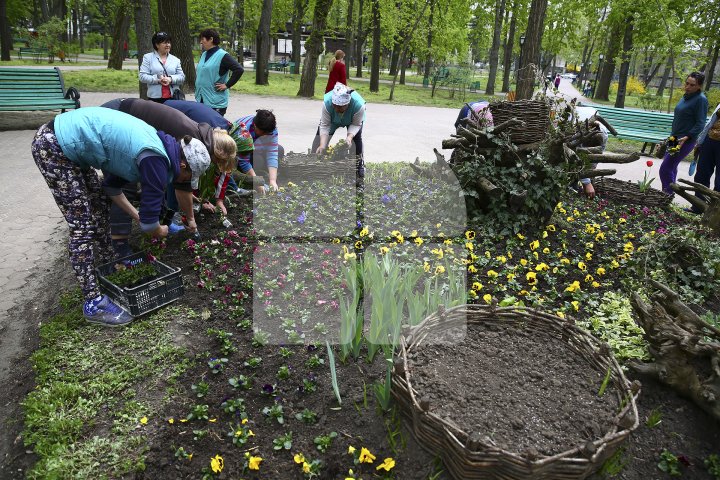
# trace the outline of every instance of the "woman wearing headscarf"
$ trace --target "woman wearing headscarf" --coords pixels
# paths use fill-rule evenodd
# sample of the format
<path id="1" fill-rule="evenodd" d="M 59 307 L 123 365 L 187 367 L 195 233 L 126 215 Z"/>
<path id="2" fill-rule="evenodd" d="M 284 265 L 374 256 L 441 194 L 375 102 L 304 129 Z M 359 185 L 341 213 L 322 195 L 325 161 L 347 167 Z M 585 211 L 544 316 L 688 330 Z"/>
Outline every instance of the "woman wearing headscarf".
<path id="1" fill-rule="evenodd" d="M 168 232 L 167 226 L 160 224 L 160 214 L 167 184 L 172 181 L 187 181 L 196 186 L 200 176 L 210 164 L 210 156 L 201 141 L 187 137 L 178 141 L 170 135 L 157 131 L 146 123 L 127 114 L 100 107 L 88 107 L 64 113 L 38 129 L 31 147 L 34 160 L 51 191 L 70 228 L 69 243 L 70 262 L 80 284 L 85 299 L 83 313 L 88 322 L 108 326 L 128 324 L 133 318 L 100 292 L 94 270 L 95 264 L 110 261 L 113 257 L 108 225 L 109 209 L 108 197 L 138 222 L 143 231 L 155 237 L 165 237 Z M 120 189 L 126 182 L 140 182 L 142 189 L 139 212 L 130 204 Z M 95 169 L 103 170 L 104 178 L 102 185 Z"/>
<path id="2" fill-rule="evenodd" d="M 677 142 L 678 151 L 672 151 L 669 147 L 663 158 L 658 175 L 662 184 L 662 190 L 669 195 L 675 195 L 670 185 L 676 182 L 678 166 L 683 159 L 692 151 L 707 119 L 708 107 L 708 99 L 701 90 L 705 76 L 698 72 L 692 72 L 685 80 L 685 93 L 675 108 L 671 134 Z"/>
<path id="3" fill-rule="evenodd" d="M 179 58 L 170 54 L 171 44 L 171 36 L 165 32 L 158 32 L 153 35 L 152 40 L 154 51 L 144 55 L 139 72 L 139 81 L 148 85 L 147 95 L 150 100 L 161 103 L 173 97 L 173 91 L 180 88 L 185 78 Z"/>
<path id="4" fill-rule="evenodd" d="M 355 147 L 355 154 L 359 156 L 363 155 L 362 128 L 364 123 L 366 106 L 365 101 L 357 91 L 352 90 L 340 83 L 336 83 L 332 91 L 325 94 L 324 96 L 320 122 L 312 148 L 318 154 L 322 153 L 328 146 L 330 139 L 338 128 L 347 128 L 346 143 Z"/>
<path id="5" fill-rule="evenodd" d="M 328 64 L 329 78 L 326 86 L 325 93 L 330 92 L 334 87 L 336 83 L 347 85 L 346 70 L 346 66 L 344 62 L 345 53 L 341 50 L 337 50 L 334 55 L 330 60 Z"/>

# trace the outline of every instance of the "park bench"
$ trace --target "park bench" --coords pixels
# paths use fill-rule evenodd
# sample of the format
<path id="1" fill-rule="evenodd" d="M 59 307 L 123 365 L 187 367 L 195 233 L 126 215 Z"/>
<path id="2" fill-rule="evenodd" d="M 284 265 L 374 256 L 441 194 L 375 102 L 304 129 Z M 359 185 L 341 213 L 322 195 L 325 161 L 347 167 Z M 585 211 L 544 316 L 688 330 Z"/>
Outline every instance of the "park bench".
<path id="1" fill-rule="evenodd" d="M 22 60 L 24 54 L 26 57 L 32 57 L 38 63 L 41 57 L 47 57 L 49 60 L 50 54 L 48 48 L 24 47 L 20 47 L 18 50 L 18 59 Z"/>
<path id="2" fill-rule="evenodd" d="M 0 68 L 0 111 L 26 111 L 49 110 L 62 110 L 80 108 L 80 94 L 76 88 L 72 87 L 65 90 L 63 79 L 59 67 L 35 69 L 27 68 Z"/>
<path id="3" fill-rule="evenodd" d="M 656 144 L 658 144 L 670 136 L 672 128 L 672 124 L 674 115 L 660 112 L 655 112 L 633 109 L 622 109 L 599 105 L 587 105 L 597 109 L 598 113 L 618 132 L 617 138 L 640 141 L 644 142 L 641 152 L 644 153 L 647 146 L 650 145 L 650 149 L 648 153 L 652 154 Z"/>

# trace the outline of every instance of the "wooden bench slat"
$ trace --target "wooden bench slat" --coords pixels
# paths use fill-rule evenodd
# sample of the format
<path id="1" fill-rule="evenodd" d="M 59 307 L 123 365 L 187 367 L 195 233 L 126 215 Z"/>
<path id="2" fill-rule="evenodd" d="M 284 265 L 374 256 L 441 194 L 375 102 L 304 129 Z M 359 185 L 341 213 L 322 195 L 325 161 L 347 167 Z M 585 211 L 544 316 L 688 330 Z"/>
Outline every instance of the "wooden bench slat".
<path id="1" fill-rule="evenodd" d="M 23 111 L 75 109 L 80 107 L 79 95 L 75 89 L 69 90 L 72 94 L 71 98 L 66 98 L 60 70 L 57 68 L 30 69 L 0 68 L 0 111 Z"/>

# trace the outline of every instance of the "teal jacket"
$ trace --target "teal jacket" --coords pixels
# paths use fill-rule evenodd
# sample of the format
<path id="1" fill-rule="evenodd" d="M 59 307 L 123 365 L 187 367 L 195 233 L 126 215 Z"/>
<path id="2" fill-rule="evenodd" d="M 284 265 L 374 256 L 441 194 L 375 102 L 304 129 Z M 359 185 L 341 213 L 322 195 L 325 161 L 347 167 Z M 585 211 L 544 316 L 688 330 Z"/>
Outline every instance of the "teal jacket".
<path id="1" fill-rule="evenodd" d="M 208 52 L 202 52 L 196 73 L 195 92 L 196 101 L 201 102 L 213 108 L 224 108 L 228 106 L 229 100 L 229 89 L 219 92 L 215 90 L 215 83 L 227 83 L 229 73 L 227 72 L 222 76 L 219 75 L 220 68 L 222 60 L 227 52 L 220 48 L 208 59 L 206 57 Z"/>
<path id="2" fill-rule="evenodd" d="M 365 103 L 365 101 L 357 91 L 352 91 L 350 103 L 348 109 L 341 115 L 338 114 L 333 107 L 332 100 L 332 91 L 324 94 L 324 104 L 325 108 L 330 115 L 330 136 L 334 133 L 337 128 L 342 127 L 348 127 L 352 124 L 353 117 L 361 108 Z M 365 120 L 365 116 L 363 115 L 363 121 Z"/>
<path id="3" fill-rule="evenodd" d="M 127 181 L 136 182 L 140 181 L 137 159 L 143 151 L 151 151 L 167 160 L 169 171 L 172 171 L 167 153 L 155 129 L 144 122 L 128 114 L 102 107 L 85 107 L 58 115 L 54 121 L 55 135 L 64 154 L 74 163 L 84 169 L 95 168 L 119 177 Z"/>

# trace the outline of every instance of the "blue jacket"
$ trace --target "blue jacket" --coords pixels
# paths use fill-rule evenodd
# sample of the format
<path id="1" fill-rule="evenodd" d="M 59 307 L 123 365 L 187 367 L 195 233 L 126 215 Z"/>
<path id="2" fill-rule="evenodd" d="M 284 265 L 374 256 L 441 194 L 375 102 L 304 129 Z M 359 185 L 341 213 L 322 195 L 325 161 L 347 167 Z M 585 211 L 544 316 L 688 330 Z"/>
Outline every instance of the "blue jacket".
<path id="1" fill-rule="evenodd" d="M 180 59 L 172 54 L 168 54 L 164 67 L 157 52 L 153 51 L 144 55 L 141 66 L 139 70 L 139 78 L 140 82 L 147 84 L 148 88 L 147 94 L 149 98 L 162 98 L 162 86 L 159 82 L 158 74 L 164 74 L 167 70 L 167 74 L 173 79 L 170 86 L 171 92 L 184 83 L 185 77 L 184 73 L 182 69 Z"/>
<path id="2" fill-rule="evenodd" d="M 148 149 L 169 161 L 167 154 L 153 127 L 138 119 L 122 112 L 100 107 L 86 107 L 61 114 L 56 117 L 54 123 L 55 133 L 59 144 L 65 154 L 72 162 L 85 169 L 92 167 L 117 176 L 131 182 L 136 182 L 140 180 L 136 161 L 141 152 Z"/>
<path id="3" fill-rule="evenodd" d="M 710 129 L 715 123 L 718 119 L 718 111 L 720 111 L 720 103 L 714 111 L 710 119 L 706 124 L 704 128 L 698 137 L 696 144 L 701 145 L 704 141 Z"/>
<path id="4" fill-rule="evenodd" d="M 58 115 L 54 121 L 55 135 L 63 152 L 68 159 L 83 169 L 96 168 L 102 170 L 105 176 L 104 184 L 110 196 L 119 194 L 123 184 L 127 182 L 140 182 L 142 186 L 140 213 L 141 228 L 145 231 L 153 231 L 159 224 L 159 216 L 166 186 L 179 172 L 180 151 L 176 141 L 170 136 L 156 130 L 142 121 L 125 113 L 101 107 L 87 107 Z"/>
<path id="5" fill-rule="evenodd" d="M 675 108 L 671 134 L 678 138 L 687 136 L 695 142 L 702 131 L 706 121 L 708 108 L 708 101 L 706 96 L 701 91 L 691 95 L 684 94 Z"/>
<path id="6" fill-rule="evenodd" d="M 180 111 L 192 120 L 198 123 L 206 123 L 215 128 L 221 128 L 227 130 L 231 127 L 231 123 L 216 111 L 207 105 L 193 101 L 181 100 L 168 100 L 163 104 Z"/>

